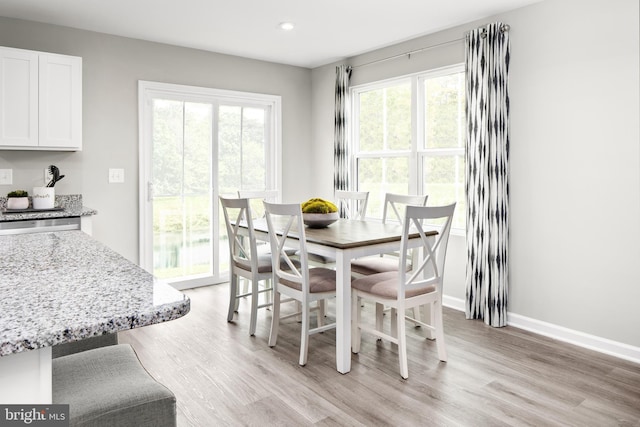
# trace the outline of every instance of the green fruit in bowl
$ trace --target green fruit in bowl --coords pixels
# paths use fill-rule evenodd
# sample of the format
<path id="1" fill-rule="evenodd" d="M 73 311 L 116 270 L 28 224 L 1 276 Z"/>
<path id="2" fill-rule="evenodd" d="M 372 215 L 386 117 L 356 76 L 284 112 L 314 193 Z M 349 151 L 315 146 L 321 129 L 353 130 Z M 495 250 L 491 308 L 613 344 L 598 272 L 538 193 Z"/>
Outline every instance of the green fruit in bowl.
<path id="1" fill-rule="evenodd" d="M 326 200 L 319 198 L 313 198 L 301 204 L 301 209 L 303 213 L 313 213 L 324 214 L 338 212 L 338 209 L 336 205 Z"/>
<path id="2" fill-rule="evenodd" d="M 339 219 L 339 215 L 337 206 L 330 202 L 320 198 L 314 198 L 302 203 L 301 208 L 303 215 L 303 220 L 306 225 L 311 228 L 324 228 L 328 226 Z"/>

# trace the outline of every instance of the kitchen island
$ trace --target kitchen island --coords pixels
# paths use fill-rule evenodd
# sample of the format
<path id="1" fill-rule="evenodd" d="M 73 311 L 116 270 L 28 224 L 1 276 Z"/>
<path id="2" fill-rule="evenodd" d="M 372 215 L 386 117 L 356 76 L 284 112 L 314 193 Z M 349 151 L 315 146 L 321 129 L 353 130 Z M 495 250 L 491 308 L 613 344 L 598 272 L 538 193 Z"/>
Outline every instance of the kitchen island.
<path id="1" fill-rule="evenodd" d="M 0 344 L 0 403 L 51 403 L 51 346 L 96 336 L 168 321 L 184 316 L 191 309 L 188 297 L 168 285 L 155 279 L 152 275 L 80 230 L 0 236 Z"/>

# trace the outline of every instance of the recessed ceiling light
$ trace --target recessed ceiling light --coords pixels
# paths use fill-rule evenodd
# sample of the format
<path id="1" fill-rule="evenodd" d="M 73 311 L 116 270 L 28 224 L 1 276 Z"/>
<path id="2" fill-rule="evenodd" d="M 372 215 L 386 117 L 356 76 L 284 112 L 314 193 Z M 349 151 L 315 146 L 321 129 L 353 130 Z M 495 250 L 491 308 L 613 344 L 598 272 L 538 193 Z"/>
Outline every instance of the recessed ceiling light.
<path id="1" fill-rule="evenodd" d="M 293 29 L 294 28 L 294 24 L 290 22 L 283 22 L 279 24 L 279 28 L 285 31 L 289 31 Z"/>

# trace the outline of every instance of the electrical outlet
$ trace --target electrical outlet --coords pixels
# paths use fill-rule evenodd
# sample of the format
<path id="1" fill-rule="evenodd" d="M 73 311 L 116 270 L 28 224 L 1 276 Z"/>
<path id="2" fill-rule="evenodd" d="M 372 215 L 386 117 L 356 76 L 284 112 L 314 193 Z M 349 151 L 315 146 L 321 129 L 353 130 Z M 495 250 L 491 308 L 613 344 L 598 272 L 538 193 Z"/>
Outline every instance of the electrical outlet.
<path id="1" fill-rule="evenodd" d="M 12 173 L 12 169 L 0 169 L 0 185 L 11 185 L 13 184 Z"/>
<path id="2" fill-rule="evenodd" d="M 124 169 L 116 168 L 110 168 L 109 171 L 109 183 L 124 183 Z"/>

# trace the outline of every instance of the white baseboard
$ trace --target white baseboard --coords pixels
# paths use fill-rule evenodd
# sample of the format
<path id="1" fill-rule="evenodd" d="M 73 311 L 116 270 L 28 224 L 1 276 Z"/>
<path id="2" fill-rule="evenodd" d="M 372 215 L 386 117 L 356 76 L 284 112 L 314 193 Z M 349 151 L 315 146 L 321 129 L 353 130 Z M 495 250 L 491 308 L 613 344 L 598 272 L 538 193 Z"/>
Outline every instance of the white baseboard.
<path id="1" fill-rule="evenodd" d="M 640 364 L 640 347 L 637 347 L 577 331 L 517 314 L 509 312 L 507 314 L 507 321 L 508 325 L 565 342 L 613 356 Z M 465 301 L 459 298 L 449 297 L 445 295 L 443 298 L 443 305 L 450 308 L 460 311 L 465 311 Z"/>
<path id="2" fill-rule="evenodd" d="M 443 298 L 443 306 L 464 312 L 465 310 L 465 301 L 462 299 L 451 297 L 444 295 Z"/>

